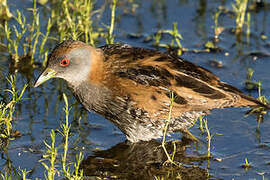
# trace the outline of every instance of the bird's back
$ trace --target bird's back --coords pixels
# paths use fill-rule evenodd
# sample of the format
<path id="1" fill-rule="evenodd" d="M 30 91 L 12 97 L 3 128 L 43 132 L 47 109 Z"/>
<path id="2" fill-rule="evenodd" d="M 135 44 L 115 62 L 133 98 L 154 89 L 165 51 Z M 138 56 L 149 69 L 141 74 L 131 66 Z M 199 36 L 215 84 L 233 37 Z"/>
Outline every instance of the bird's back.
<path id="1" fill-rule="evenodd" d="M 104 54 L 108 77 L 113 79 L 107 83 L 114 82 L 122 93 L 123 95 L 128 94 L 135 100 L 139 102 L 144 101 L 148 104 L 152 104 L 167 105 L 170 101 L 170 95 L 173 91 L 175 98 L 175 108 L 181 112 L 190 111 L 204 111 L 216 108 L 220 108 L 234 106 L 254 106 L 261 105 L 261 103 L 255 99 L 244 95 L 241 91 L 234 87 L 220 81 L 218 77 L 209 71 L 203 68 L 181 58 L 153 50 L 132 47 L 127 45 L 108 45 L 101 47 L 104 53 Z"/>

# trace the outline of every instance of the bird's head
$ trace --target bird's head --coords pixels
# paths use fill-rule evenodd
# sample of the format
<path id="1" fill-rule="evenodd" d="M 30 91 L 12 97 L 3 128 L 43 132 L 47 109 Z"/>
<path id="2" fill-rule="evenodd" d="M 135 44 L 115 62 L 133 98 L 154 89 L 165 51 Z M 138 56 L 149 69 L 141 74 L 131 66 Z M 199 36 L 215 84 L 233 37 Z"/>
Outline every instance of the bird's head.
<path id="1" fill-rule="evenodd" d="M 84 43 L 79 41 L 67 40 L 57 45 L 51 53 L 48 58 L 47 67 L 39 77 L 34 86 L 37 87 L 46 81 L 52 78 L 61 78 L 65 80 L 70 84 L 74 86 L 90 78 L 91 67 L 92 63 L 92 59 L 95 58 L 97 51 L 96 49 Z"/>

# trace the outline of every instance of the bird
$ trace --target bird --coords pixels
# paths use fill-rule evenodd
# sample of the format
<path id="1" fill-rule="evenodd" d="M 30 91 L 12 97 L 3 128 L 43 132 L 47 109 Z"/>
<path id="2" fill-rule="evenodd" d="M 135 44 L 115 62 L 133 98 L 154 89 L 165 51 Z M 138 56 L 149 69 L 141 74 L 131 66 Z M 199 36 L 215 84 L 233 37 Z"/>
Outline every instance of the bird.
<path id="1" fill-rule="evenodd" d="M 127 44 L 109 44 L 95 48 L 81 41 L 75 40 L 65 40 L 56 46 L 49 55 L 46 68 L 38 78 L 34 86 L 37 87 L 46 81 L 52 78 L 59 78 L 64 79 L 76 98 L 83 106 L 86 110 L 97 113 L 115 124 L 126 136 L 127 140 L 133 143 L 141 141 L 149 141 L 153 139 L 157 139 L 163 136 L 164 128 L 170 114 L 169 124 L 167 129 L 168 133 L 177 132 L 181 132 L 186 135 L 189 129 L 201 115 L 209 114 L 209 110 L 228 107 L 258 107 L 262 106 L 269 109 L 269 106 L 250 96 L 245 95 L 238 89 L 220 80 L 215 74 L 204 68 L 173 54 L 145 48 L 133 47 Z"/>

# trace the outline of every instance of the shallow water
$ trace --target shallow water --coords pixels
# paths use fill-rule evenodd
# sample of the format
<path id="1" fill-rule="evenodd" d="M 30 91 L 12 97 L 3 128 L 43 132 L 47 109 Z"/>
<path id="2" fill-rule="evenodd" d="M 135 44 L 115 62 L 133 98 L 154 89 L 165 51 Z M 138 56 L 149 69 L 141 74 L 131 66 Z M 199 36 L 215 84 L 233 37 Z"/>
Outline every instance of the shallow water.
<path id="1" fill-rule="evenodd" d="M 105 177 L 131 179 L 152 179 L 156 176 L 166 175 L 170 172 L 170 179 L 174 179 L 180 174 L 183 179 L 206 179 L 208 172 L 211 179 L 262 179 L 261 172 L 266 177 L 270 177 L 269 165 L 270 161 L 269 151 L 270 147 L 270 119 L 268 114 L 264 117 L 264 121 L 258 125 L 255 115 L 246 116 L 245 113 L 249 108 L 230 108 L 219 110 L 214 110 L 207 116 L 208 126 L 213 135 L 211 152 L 213 156 L 209 161 L 202 157 L 207 151 L 206 134 L 201 134 L 197 124 L 191 128 L 191 132 L 202 141 L 198 145 L 181 139 L 181 134 L 174 134 L 171 139 L 180 141 L 177 145 L 176 159 L 184 164 L 180 169 L 175 168 L 171 169 L 162 165 L 166 158 L 160 149 L 158 141 L 133 145 L 125 143 L 125 137 L 114 125 L 98 115 L 85 112 L 81 106 L 75 100 L 63 81 L 59 80 L 52 80 L 37 88 L 32 87 L 34 81 L 42 69 L 35 69 L 30 78 L 23 74 L 19 73 L 17 79 L 17 88 L 22 88 L 25 83 L 30 82 L 30 86 L 25 93 L 22 103 L 18 104 L 15 114 L 14 129 L 19 130 L 23 136 L 12 141 L 8 147 L 8 152 L 1 152 L 0 166 L 2 170 L 10 168 L 32 170 L 28 178 L 44 178 L 44 169 L 39 161 L 46 150 L 43 140 L 48 140 L 51 129 L 58 129 L 64 120 L 62 93 L 67 93 L 71 109 L 70 113 L 71 131 L 69 160 L 75 159 L 75 154 L 82 151 L 84 155 L 83 169 L 89 178 L 96 176 Z M 115 31 L 116 37 L 115 41 L 127 43 L 134 46 L 153 48 L 152 41 L 146 42 L 145 38 L 155 33 L 160 29 L 172 29 L 173 22 L 177 22 L 179 31 L 183 37 L 181 44 L 190 51 L 184 52 L 183 57 L 210 70 L 220 77 L 220 79 L 242 90 L 247 94 L 256 97 L 258 96 L 257 90 L 245 90 L 245 84 L 247 69 L 251 68 L 255 70 L 253 79 L 262 81 L 262 94 L 270 98 L 270 39 L 269 1 L 265 1 L 265 6 L 255 11 L 251 11 L 251 36 L 248 44 L 244 34 L 242 41 L 238 41 L 232 30 L 235 24 L 234 19 L 229 12 L 220 14 L 219 22 L 225 29 L 220 36 L 219 46 L 221 50 L 208 53 L 195 53 L 190 50 L 203 50 L 206 42 L 214 37 L 214 23 L 213 16 L 218 7 L 222 5 L 231 11 L 231 1 L 202 0 L 198 1 L 178 0 L 158 1 L 153 0 L 149 1 L 138 1 L 131 3 L 123 0 L 117 8 L 117 18 Z M 1 95 L 8 84 L 5 78 L 10 72 L 8 53 L 4 47 L 0 53 L 0 65 Z M 18 9 L 27 14 L 26 8 L 32 8 L 32 1 L 9 0 L 8 4 L 12 13 Z M 42 20 L 46 23 L 50 4 L 38 5 Z M 110 23 L 110 10 L 108 5 L 102 17 L 102 22 L 106 24 Z M 240 166 L 245 162 L 246 157 L 251 164 L 251 168 L 245 169 Z M 223 65 L 222 69 L 211 65 L 211 61 L 220 61 Z M 162 43 L 170 43 L 170 37 L 166 36 L 162 39 Z M 61 144 L 61 136 L 57 134 L 57 145 Z M 98 1 L 95 8 L 99 8 L 104 2 Z M 264 41 L 260 38 L 262 34 L 268 37 Z M 132 8 L 135 3 L 136 10 L 132 13 Z M 221 163 L 214 159 L 222 159 Z M 42 62 L 42 58 L 35 60 Z M 136 33 L 136 37 L 130 35 Z"/>

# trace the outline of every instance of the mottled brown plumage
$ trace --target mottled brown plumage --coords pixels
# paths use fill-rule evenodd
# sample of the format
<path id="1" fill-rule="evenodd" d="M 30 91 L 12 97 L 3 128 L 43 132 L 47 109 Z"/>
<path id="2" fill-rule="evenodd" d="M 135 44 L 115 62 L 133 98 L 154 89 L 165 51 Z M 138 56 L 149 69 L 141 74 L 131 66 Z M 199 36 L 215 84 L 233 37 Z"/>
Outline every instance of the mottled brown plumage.
<path id="1" fill-rule="evenodd" d="M 146 141 L 155 138 L 161 137 L 166 120 L 168 117 L 171 93 L 173 92 L 175 99 L 174 99 L 172 115 L 169 127 L 169 132 L 178 131 L 185 132 L 194 122 L 199 116 L 214 108 L 249 106 L 266 106 L 257 100 L 251 97 L 244 95 L 240 90 L 220 81 L 219 78 L 209 71 L 203 68 L 181 58 L 153 50 L 133 47 L 126 45 L 106 45 L 96 49 L 82 42 L 69 40 L 60 44 L 54 49 L 49 57 L 47 68 L 37 82 L 35 87 L 52 77 L 57 77 L 65 79 L 77 98 L 87 110 L 96 112 L 111 121 L 123 131 L 126 135 L 128 140 L 135 142 L 142 140 Z M 61 61 L 68 58 L 68 64 Z"/>

